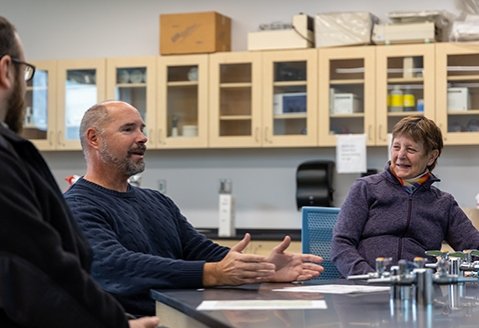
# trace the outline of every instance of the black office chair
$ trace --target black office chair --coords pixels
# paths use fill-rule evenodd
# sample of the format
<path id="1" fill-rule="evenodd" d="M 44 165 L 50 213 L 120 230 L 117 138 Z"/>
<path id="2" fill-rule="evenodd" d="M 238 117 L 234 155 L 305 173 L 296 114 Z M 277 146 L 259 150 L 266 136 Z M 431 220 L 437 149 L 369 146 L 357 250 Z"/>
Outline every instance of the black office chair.
<path id="1" fill-rule="evenodd" d="M 333 182 L 333 171 L 336 164 L 332 161 L 324 161 L 317 160 L 301 163 L 298 167 L 296 173 L 296 197 L 297 207 L 299 211 L 303 206 L 318 206 L 329 207 L 333 206 L 333 195 L 334 191 L 332 186 Z"/>

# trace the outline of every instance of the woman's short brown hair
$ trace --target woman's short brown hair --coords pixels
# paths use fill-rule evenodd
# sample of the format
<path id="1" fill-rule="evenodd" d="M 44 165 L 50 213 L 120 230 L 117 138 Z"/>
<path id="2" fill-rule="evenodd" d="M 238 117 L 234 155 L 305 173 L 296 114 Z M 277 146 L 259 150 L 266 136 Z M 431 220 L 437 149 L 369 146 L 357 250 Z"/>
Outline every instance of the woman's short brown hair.
<path id="1" fill-rule="evenodd" d="M 443 140 L 441 131 L 434 121 L 422 115 L 414 115 L 405 117 L 398 122 L 394 127 L 392 133 L 393 140 L 397 137 L 403 135 L 408 137 L 415 141 L 424 145 L 425 150 L 428 154 L 434 150 L 438 150 L 438 156 L 432 165 L 428 166 L 428 170 L 432 171 L 436 165 L 437 159 L 441 154 L 443 146 Z"/>

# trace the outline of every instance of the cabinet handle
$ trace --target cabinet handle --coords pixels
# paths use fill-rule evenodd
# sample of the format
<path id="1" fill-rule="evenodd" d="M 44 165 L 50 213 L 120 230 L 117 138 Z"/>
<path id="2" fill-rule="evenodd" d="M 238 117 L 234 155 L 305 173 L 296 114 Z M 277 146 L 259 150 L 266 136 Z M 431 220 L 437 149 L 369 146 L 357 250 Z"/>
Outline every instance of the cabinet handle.
<path id="1" fill-rule="evenodd" d="M 382 125 L 380 123 L 379 128 L 379 134 L 380 140 L 385 141 L 387 141 L 387 138 L 383 137 L 382 129 Z"/>
<path id="2" fill-rule="evenodd" d="M 265 127 L 264 132 L 264 139 L 266 143 L 271 143 L 270 139 L 268 137 L 268 127 Z"/>
<path id="3" fill-rule="evenodd" d="M 372 125 L 368 125 L 368 140 L 371 142 L 373 142 L 372 133 Z"/>
<path id="4" fill-rule="evenodd" d="M 256 127 L 255 129 L 254 136 L 255 142 L 258 143 L 260 142 L 259 137 L 260 137 L 259 134 L 259 127 Z"/>
<path id="5" fill-rule="evenodd" d="M 58 131 L 57 136 L 57 144 L 61 146 L 64 146 L 64 144 L 63 144 L 61 136 L 62 136 L 62 131 L 60 131 L 62 130 Z"/>
<path id="6" fill-rule="evenodd" d="M 447 132 L 443 132 L 442 134 L 443 136 L 443 140 L 445 141 L 447 140 L 446 133 Z M 439 123 L 439 128 L 442 132 L 443 131 L 443 127 L 442 123 Z"/>

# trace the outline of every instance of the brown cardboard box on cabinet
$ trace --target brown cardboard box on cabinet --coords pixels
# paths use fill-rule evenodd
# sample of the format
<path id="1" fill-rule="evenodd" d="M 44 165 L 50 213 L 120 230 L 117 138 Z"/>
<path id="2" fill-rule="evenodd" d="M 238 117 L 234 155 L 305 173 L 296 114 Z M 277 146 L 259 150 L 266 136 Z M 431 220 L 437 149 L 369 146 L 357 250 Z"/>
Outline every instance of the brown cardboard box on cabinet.
<path id="1" fill-rule="evenodd" d="M 184 13 L 174 14 L 164 14 L 160 15 L 160 55 L 179 54 L 211 53 L 231 50 L 231 19 L 214 11 L 209 12 Z"/>

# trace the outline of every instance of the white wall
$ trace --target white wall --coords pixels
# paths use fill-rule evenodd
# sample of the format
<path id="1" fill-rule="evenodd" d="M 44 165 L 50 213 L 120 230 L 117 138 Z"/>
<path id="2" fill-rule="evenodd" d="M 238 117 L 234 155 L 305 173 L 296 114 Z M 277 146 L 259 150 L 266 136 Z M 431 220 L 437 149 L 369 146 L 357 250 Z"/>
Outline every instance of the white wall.
<path id="1" fill-rule="evenodd" d="M 317 12 L 363 10 L 370 11 L 385 21 L 389 10 L 420 10 L 435 9 L 446 10 L 457 15 L 461 13 L 453 0 L 409 0 L 397 1 L 317 0 L 282 0 L 244 1 L 212 0 L 207 1 L 187 0 L 166 1 L 156 0 L 131 1 L 127 0 L 0 0 L 0 14 L 9 18 L 17 27 L 22 37 L 28 59 L 61 59 L 148 55 L 158 55 L 159 13 L 188 12 L 214 10 L 233 18 L 233 51 L 246 50 L 247 32 L 256 30 L 258 24 L 276 21 L 289 22 L 292 15 L 301 12 L 313 15 Z M 237 227 L 300 228 L 299 214 L 295 206 L 295 169 L 301 162 L 312 159 L 334 159 L 335 153 L 333 148 L 309 148 L 303 149 L 180 150 L 152 150 L 147 153 L 147 169 L 144 173 L 142 183 L 144 187 L 157 188 L 159 179 L 167 179 L 167 193 L 177 202 L 195 226 L 215 227 L 217 223 L 217 196 L 220 178 L 232 178 L 233 190 L 237 200 Z M 479 146 L 446 147 L 435 172 L 443 181 L 439 185 L 442 189 L 453 193 L 460 204 L 465 207 L 474 207 L 474 194 L 479 193 Z M 85 168 L 81 152 L 44 152 L 46 158 L 62 188 L 66 188 L 64 177 L 71 174 L 82 174 Z M 352 174 L 335 175 L 335 200 L 337 205 L 341 204 L 351 184 L 358 175 Z M 368 168 L 382 169 L 387 158 L 386 147 L 369 147 L 368 152 Z"/>

